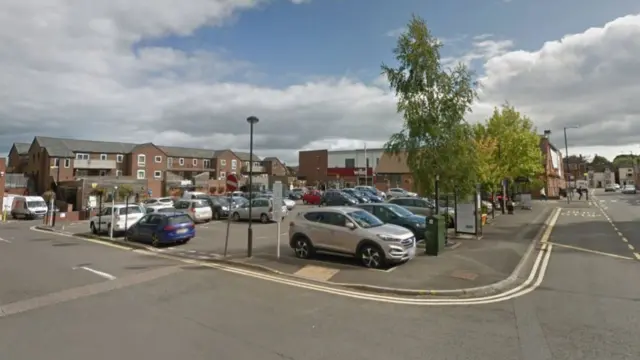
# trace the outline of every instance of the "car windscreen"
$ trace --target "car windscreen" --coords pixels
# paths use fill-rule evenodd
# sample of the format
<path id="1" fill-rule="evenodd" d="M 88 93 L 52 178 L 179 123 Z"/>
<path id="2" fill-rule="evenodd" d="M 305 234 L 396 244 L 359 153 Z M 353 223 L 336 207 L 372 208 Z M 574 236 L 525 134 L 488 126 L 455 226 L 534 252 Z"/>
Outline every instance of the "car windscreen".
<path id="1" fill-rule="evenodd" d="M 188 223 L 193 223 L 188 215 L 178 215 L 176 216 L 172 216 L 168 217 L 168 224 L 171 225 L 176 225 Z"/>
<path id="2" fill-rule="evenodd" d="M 380 226 L 384 224 L 381 220 L 376 217 L 368 212 L 363 210 L 358 210 L 349 213 L 349 215 L 360 227 L 365 228 L 370 228 Z"/>
<path id="3" fill-rule="evenodd" d="M 210 206 L 204 201 L 196 201 L 198 202 L 194 202 L 192 207 L 195 208 L 204 208 Z"/>
<path id="4" fill-rule="evenodd" d="M 125 207 L 119 209 L 119 215 L 134 214 L 141 214 L 142 212 L 139 206 L 131 206 L 127 208 L 123 208 Z"/>
<path id="5" fill-rule="evenodd" d="M 166 208 L 161 208 L 156 210 L 156 212 L 161 213 L 171 213 L 176 212 L 178 211 L 174 208 L 170 207 Z"/>
<path id="6" fill-rule="evenodd" d="M 412 212 L 401 206 L 394 204 L 389 204 L 388 207 L 392 212 L 402 217 L 406 217 L 414 215 Z"/>
<path id="7" fill-rule="evenodd" d="M 28 201 L 27 203 L 27 207 L 30 208 L 43 207 L 47 207 L 46 203 L 43 201 Z"/>

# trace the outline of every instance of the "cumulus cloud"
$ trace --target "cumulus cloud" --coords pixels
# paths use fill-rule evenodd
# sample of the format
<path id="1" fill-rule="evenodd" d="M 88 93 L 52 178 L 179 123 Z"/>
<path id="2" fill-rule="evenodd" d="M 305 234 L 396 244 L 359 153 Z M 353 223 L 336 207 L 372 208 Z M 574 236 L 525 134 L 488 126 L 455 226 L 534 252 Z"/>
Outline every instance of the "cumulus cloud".
<path id="1" fill-rule="evenodd" d="M 201 51 L 187 52 L 165 47 L 144 47 L 142 42 L 172 34 L 186 36 L 203 26 L 223 26 L 237 13 L 261 5 L 260 0 L 140 0 L 136 1 L 96 0 L 83 6 L 62 0 L 23 0 L 4 4 L 0 17 L 0 84 L 0 142 L 7 150 L 13 141 L 28 141 L 36 134 L 134 142 L 152 141 L 158 144 L 241 149 L 248 147 L 247 116 L 257 115 L 261 120 L 256 129 L 255 144 L 261 155 L 274 155 L 295 163 L 298 149 L 325 147 L 335 149 L 380 145 L 402 124 L 395 110 L 394 98 L 382 80 L 367 83 L 351 78 L 317 79 L 284 88 L 251 85 L 250 76 L 259 71 L 251 64 L 230 54 Z M 581 126 L 571 134 L 575 145 L 610 145 L 634 142 L 638 127 L 630 126 L 640 112 L 637 97 L 640 84 L 637 71 L 640 52 L 640 16 L 629 16 L 588 31 L 545 44 L 538 52 L 511 51 L 513 44 L 484 35 L 474 38 L 474 48 L 461 60 L 485 62 L 481 98 L 471 118 L 479 118 L 489 113 L 493 106 L 508 100 L 530 115 L 540 127 L 558 131 L 566 124 Z"/>

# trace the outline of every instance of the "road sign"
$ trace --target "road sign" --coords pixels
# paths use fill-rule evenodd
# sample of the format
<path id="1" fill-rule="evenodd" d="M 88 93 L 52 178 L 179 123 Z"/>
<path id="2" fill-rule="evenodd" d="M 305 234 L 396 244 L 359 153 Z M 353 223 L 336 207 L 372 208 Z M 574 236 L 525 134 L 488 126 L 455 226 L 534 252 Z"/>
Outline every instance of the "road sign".
<path id="1" fill-rule="evenodd" d="M 226 189 L 228 192 L 232 192 L 237 190 L 238 188 L 238 182 L 237 178 L 235 174 L 228 174 L 226 178 Z"/>

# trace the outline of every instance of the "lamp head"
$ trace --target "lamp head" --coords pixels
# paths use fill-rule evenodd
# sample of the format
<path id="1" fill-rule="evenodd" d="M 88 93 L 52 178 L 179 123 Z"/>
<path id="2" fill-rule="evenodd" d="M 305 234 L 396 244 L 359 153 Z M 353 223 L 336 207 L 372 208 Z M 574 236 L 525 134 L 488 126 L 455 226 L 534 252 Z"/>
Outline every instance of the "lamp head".
<path id="1" fill-rule="evenodd" d="M 247 122 L 251 124 L 255 124 L 259 122 L 259 119 L 255 116 L 251 116 L 247 118 Z"/>

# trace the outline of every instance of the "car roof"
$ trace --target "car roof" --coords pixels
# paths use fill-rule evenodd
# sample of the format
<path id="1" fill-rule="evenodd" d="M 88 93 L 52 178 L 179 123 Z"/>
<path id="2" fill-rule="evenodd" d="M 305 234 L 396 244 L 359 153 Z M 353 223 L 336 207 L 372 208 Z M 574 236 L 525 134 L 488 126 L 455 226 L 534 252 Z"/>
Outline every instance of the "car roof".
<path id="1" fill-rule="evenodd" d="M 160 215 L 170 217 L 181 216 L 179 215 L 189 216 L 181 212 L 177 211 L 174 212 L 165 212 L 153 213 L 153 215 Z"/>
<path id="2" fill-rule="evenodd" d="M 330 206 L 326 207 L 316 207 L 304 210 L 299 213 L 321 212 L 332 212 L 349 213 L 355 211 L 362 211 L 362 209 L 358 207 L 342 206 Z"/>

